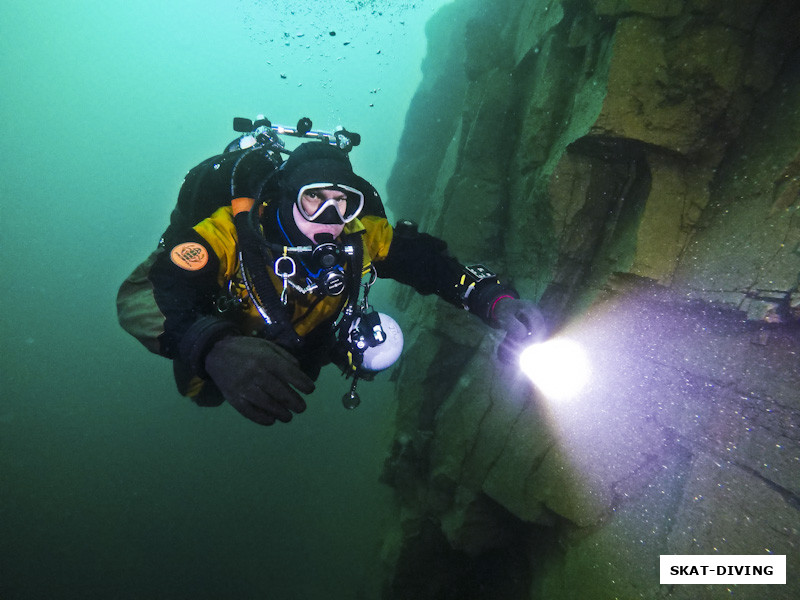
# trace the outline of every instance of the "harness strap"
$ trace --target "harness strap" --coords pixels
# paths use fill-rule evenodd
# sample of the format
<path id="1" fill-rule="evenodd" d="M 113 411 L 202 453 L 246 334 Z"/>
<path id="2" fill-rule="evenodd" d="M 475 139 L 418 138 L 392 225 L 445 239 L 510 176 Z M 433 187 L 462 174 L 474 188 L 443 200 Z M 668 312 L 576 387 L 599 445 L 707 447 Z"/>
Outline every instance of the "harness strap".
<path id="1" fill-rule="evenodd" d="M 280 301 L 278 294 L 267 271 L 259 240 L 260 233 L 249 225 L 249 210 L 241 210 L 233 217 L 239 242 L 240 254 L 240 263 L 245 284 L 254 288 L 247 291 L 256 295 L 252 299 L 265 321 L 265 333 L 266 337 L 288 348 L 296 348 L 301 344 L 301 340 L 292 327 L 286 309 Z"/>
<path id="2" fill-rule="evenodd" d="M 344 310 L 343 316 L 338 326 L 339 332 L 339 340 L 342 341 L 346 340 L 351 325 L 355 318 L 358 307 L 357 306 L 360 294 L 361 281 L 363 268 L 363 244 L 362 239 L 363 231 L 358 231 L 346 235 L 342 237 L 342 241 L 347 245 L 352 246 L 353 250 L 352 254 L 348 254 L 347 260 L 349 275 L 347 279 L 347 304 Z"/>

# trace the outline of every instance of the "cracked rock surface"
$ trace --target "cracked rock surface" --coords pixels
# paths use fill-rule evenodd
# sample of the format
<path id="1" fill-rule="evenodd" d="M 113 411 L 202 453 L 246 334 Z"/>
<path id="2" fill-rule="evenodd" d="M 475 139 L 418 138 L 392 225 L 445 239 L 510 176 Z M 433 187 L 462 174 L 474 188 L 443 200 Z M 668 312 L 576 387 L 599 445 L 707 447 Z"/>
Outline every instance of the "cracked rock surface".
<path id="1" fill-rule="evenodd" d="M 507 276 L 523 296 L 539 301 L 560 335 L 568 335 L 589 351 L 593 371 L 588 388 L 571 403 L 555 404 L 538 392 L 516 369 L 493 359 L 499 335 L 450 307 L 402 292 L 397 303 L 415 319 L 402 322 L 408 346 L 396 375 L 398 406 L 395 437 L 384 478 L 397 492 L 400 518 L 385 543 L 386 598 L 566 599 L 571 598 L 791 598 L 800 597 L 800 295 L 800 5 L 793 1 L 732 3 L 719 0 L 570 0 L 486 2 L 457 0 L 429 23 L 430 51 L 388 191 L 392 210 L 445 239 L 464 262 L 484 262 Z M 789 577 L 785 586 L 659 586 L 659 554 L 727 554 L 786 554 Z"/>

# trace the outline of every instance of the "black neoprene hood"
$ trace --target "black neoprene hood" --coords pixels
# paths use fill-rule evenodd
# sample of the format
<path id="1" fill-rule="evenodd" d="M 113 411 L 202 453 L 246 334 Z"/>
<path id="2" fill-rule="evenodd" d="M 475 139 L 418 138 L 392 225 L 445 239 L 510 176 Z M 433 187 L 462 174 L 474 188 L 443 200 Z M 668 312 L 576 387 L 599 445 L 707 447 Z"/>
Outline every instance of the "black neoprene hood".
<path id="1" fill-rule="evenodd" d="M 327 143 L 321 142 L 306 142 L 296 148 L 281 168 L 281 177 L 282 187 L 291 201 L 295 200 L 300 189 L 305 186 L 317 183 L 325 183 L 335 185 L 342 185 L 354 188 L 365 194 L 365 181 L 354 173 L 348 156 L 340 149 Z"/>

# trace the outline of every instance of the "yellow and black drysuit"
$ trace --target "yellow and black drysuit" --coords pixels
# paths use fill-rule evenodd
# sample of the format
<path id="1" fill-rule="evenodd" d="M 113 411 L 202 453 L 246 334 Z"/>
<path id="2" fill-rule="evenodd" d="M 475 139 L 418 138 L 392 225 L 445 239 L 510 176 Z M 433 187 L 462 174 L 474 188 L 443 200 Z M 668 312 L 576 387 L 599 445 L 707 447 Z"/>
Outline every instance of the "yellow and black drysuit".
<path id="1" fill-rule="evenodd" d="M 118 298 L 118 312 L 121 325 L 149 349 L 173 360 L 179 391 L 203 405 L 216 405 L 224 401 L 204 372 L 204 357 L 217 340 L 226 335 L 264 335 L 264 321 L 247 294 L 240 275 L 239 243 L 234 218 L 234 208 L 253 201 L 239 198 L 182 234 L 172 235 L 168 247 L 158 248 L 122 285 Z M 467 309 L 493 325 L 492 310 L 499 297 L 518 298 L 517 294 L 494 277 L 480 278 L 449 255 L 443 240 L 417 231 L 413 223 L 403 222 L 393 229 L 385 217 L 365 216 L 347 223 L 342 236 L 359 234 L 363 245 L 363 270 L 365 274 L 373 265 L 379 278 L 390 278 L 409 285 L 423 295 L 435 293 L 450 303 Z M 345 294 L 327 297 L 301 293 L 289 287 L 286 306 L 293 330 L 303 343 L 288 350 L 299 359 L 302 370 L 315 379 L 322 365 L 331 361 L 334 341 L 333 325 L 348 300 Z M 283 291 L 283 282 L 274 272 L 272 264 L 265 264 L 277 292 Z"/>

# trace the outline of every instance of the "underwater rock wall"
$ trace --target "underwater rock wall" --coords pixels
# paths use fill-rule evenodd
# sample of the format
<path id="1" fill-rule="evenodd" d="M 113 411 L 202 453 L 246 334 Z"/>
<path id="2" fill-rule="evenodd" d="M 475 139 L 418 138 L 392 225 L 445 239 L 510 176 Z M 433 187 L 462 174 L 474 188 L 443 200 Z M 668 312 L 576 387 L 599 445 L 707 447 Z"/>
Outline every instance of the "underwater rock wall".
<path id="1" fill-rule="evenodd" d="M 508 277 L 523 296 L 538 300 L 553 324 L 591 350 L 593 373 L 589 390 L 571 404 L 557 406 L 533 390 L 514 368 L 493 359 L 498 337 L 474 319 L 434 300 L 400 291 L 399 301 L 415 319 L 404 322 L 408 345 L 397 373 L 397 429 L 384 480 L 396 489 L 401 515 L 384 548 L 387 599 L 466 598 L 715 598 L 732 593 L 724 586 L 658 586 L 659 554 L 787 554 L 789 564 L 800 564 L 800 128 L 800 6 L 793 0 L 730 2 L 722 0 L 497 0 L 456 0 L 431 21 L 423 82 L 409 113 L 398 160 L 387 189 L 393 212 L 446 239 L 462 262 L 484 262 Z M 786 587 L 738 586 L 736 597 L 795 598 L 800 592 L 796 576 Z"/>

